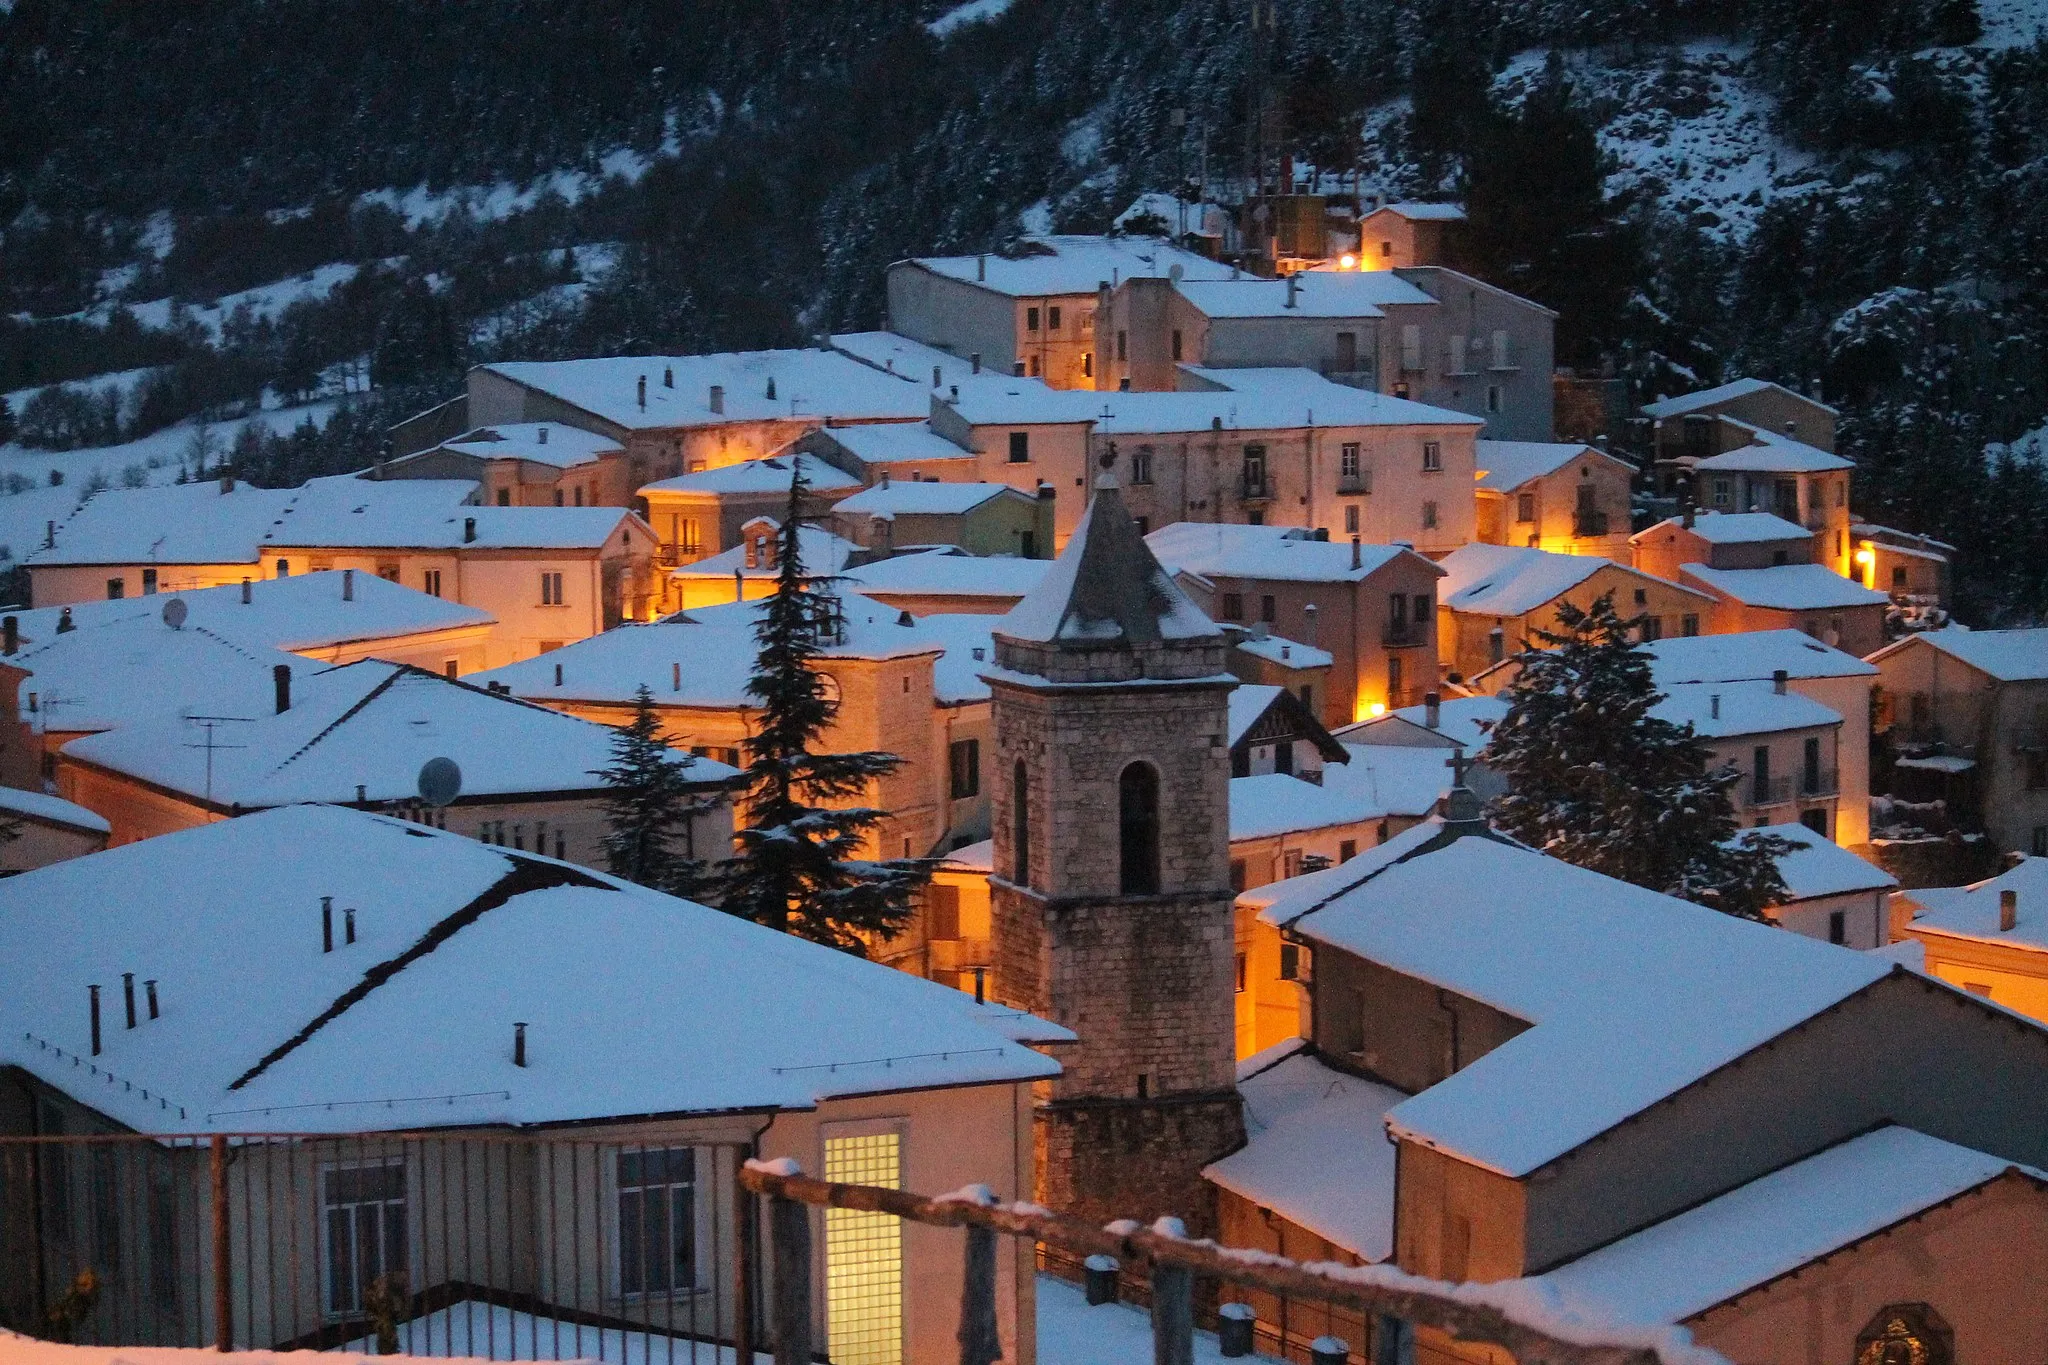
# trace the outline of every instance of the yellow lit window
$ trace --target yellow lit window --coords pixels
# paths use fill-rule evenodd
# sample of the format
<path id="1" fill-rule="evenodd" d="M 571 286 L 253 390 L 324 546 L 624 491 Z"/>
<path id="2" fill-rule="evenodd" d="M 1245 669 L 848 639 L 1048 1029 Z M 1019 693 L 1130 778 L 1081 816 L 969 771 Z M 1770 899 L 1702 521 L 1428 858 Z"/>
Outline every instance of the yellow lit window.
<path id="1" fill-rule="evenodd" d="M 832 1208 L 825 1213 L 828 1350 L 834 1365 L 898 1365 L 902 1358 L 902 1305 L 903 1271 L 900 1220 L 887 1214 Z M 825 1139 L 824 1178 L 829 1181 L 901 1188 L 901 1137 L 890 1132 Z"/>

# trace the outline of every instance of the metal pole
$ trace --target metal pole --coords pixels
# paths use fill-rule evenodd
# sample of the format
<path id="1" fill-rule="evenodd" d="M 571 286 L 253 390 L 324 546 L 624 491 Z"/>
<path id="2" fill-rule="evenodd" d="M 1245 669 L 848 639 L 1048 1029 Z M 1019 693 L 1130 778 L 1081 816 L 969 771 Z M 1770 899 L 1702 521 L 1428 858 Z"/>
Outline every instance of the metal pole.
<path id="1" fill-rule="evenodd" d="M 211 1190 L 212 1252 L 217 1350 L 224 1353 L 233 1351 L 231 1242 L 226 1173 L 227 1139 L 225 1134 L 215 1133 L 210 1138 L 209 1169 Z"/>

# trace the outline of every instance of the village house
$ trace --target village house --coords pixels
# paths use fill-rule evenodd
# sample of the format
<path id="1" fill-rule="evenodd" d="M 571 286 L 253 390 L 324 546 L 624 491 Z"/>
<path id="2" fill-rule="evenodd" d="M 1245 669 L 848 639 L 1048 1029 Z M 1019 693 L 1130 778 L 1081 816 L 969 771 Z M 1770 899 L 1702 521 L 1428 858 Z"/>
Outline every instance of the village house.
<path id="1" fill-rule="evenodd" d="M 1332 652 L 1272 634 L 1266 623 L 1256 621 L 1248 626 L 1222 622 L 1226 635 L 1234 639 L 1234 646 L 1226 656 L 1228 669 L 1245 684 L 1279 686 L 1291 693 L 1315 716 L 1321 717 L 1323 704 L 1329 693 L 1329 679 L 1335 662 Z"/>
<path id="2" fill-rule="evenodd" d="M 1444 571 L 1407 546 L 1325 540 L 1300 529 L 1181 523 L 1152 531 L 1147 543 L 1204 610 L 1219 622 L 1261 627 L 1332 655 L 1328 681 L 1318 697 L 1317 714 L 1326 725 L 1339 726 L 1416 701 L 1435 684 L 1438 666 L 1436 599 Z"/>
<path id="3" fill-rule="evenodd" d="M 31 602 L 44 606 L 135 597 L 235 583 L 252 575 L 255 548 L 292 500 L 294 490 L 262 489 L 224 476 L 221 480 L 134 490 L 105 490 L 78 506 L 62 523 L 50 522 L 43 546 L 20 561 L 29 572 Z M 470 484 L 450 502 L 474 501 L 476 485 Z"/>
<path id="4" fill-rule="evenodd" d="M 35 1286 L 73 1264 L 119 1265 L 148 1292 L 110 1296 L 82 1333 L 256 1347 L 370 1347 L 377 1296 L 398 1283 L 414 1349 L 477 1353 L 558 1338 L 566 1355 L 618 1350 L 622 1325 L 650 1357 L 734 1340 L 737 1251 L 737 1167 L 750 1158 L 791 1161 L 827 1177 L 933 1191 L 980 1183 L 1009 1195 L 1031 1186 L 1030 1088 L 1060 1071 L 1039 1047 L 1072 1039 L 1067 1031 L 722 913 L 555 860 L 360 811 L 298 804 L 71 860 L 0 885 L 0 1062 L 11 1082 L 0 1101 L 0 1132 L 72 1139 L 42 1160 L 81 1179 L 76 1200 L 47 1200 L 33 1231 L 10 1221 L 0 1293 L 10 1321 L 42 1310 Z M 957 1358 L 957 1314 L 958 1238 L 856 1213 L 820 1236 L 814 1338 L 836 1356 L 932 1364 Z M 1033 1267 L 1007 1240 L 996 1252 L 997 1323 L 1004 1359 L 1034 1360 Z M 227 1145 L 233 1180 L 209 1185 L 207 1134 L 238 1127 L 300 1136 Z M 207 1232 L 217 1216 L 246 1255 L 214 1261 Z M 105 986 L 98 1013 L 87 1011 L 87 984 Z M 767 1246 L 767 1227 L 749 1225 L 746 1244 Z"/>
<path id="5" fill-rule="evenodd" d="M 824 516 L 837 500 L 861 488 L 860 480 L 812 456 L 796 455 L 747 460 L 649 483 L 637 491 L 646 508 L 644 516 L 658 538 L 656 563 L 664 568 L 686 565 L 720 554 L 740 543 L 742 527 L 759 517 L 786 517 L 793 476 L 800 467 L 807 486 L 803 509 L 806 516 Z"/>
<path id="6" fill-rule="evenodd" d="M 1697 589 L 1665 581 L 1605 559 L 1519 547 L 1471 544 L 1439 561 L 1445 576 L 1439 588 L 1439 657 L 1454 679 L 1466 679 L 1482 691 L 1496 691 L 1505 681 L 1497 667 L 1525 648 L 1541 647 L 1539 632 L 1557 630 L 1559 605 L 1567 602 L 1584 611 L 1602 596 L 1610 596 L 1615 610 L 1624 620 L 1640 618 L 1639 635 L 1647 642 L 1669 635 L 1696 636 L 1710 620 L 1714 599 Z"/>
<path id="7" fill-rule="evenodd" d="M 1965 991 L 2041 1021 L 2048 1022 L 2048 858 L 2026 856 L 1998 876 L 1963 887 L 1917 889 L 1900 894 L 1910 915 L 1903 927 L 1904 935 L 1922 947 L 1926 972 Z"/>
<path id="8" fill-rule="evenodd" d="M 1696 564 L 1722 570 L 1740 570 L 1813 563 L 1815 536 L 1803 527 L 1766 512 L 1698 514 L 1690 508 L 1679 517 L 1667 519 L 1630 537 L 1634 567 L 1671 581 L 1677 581 L 1684 566 Z"/>
<path id="9" fill-rule="evenodd" d="M 1745 378 L 1677 397 L 1660 398 L 1641 408 L 1651 423 L 1658 461 L 1698 461 L 1736 445 L 1749 444 L 1740 428 L 1788 435 L 1820 451 L 1834 452 L 1837 410 L 1792 388 L 1765 380 Z M 1717 424 L 1724 418 L 1741 426 L 1722 431 Z"/>
<path id="10" fill-rule="evenodd" d="M 1896 607 L 1945 608 L 1949 605 L 1951 588 L 1950 563 L 1957 547 L 1929 536 L 1917 535 L 1862 521 L 1851 522 L 1853 577 L 1865 587 L 1887 592 Z"/>
<path id="11" fill-rule="evenodd" d="M 1000 483 L 942 482 L 937 479 L 898 482 L 885 473 L 878 484 L 839 501 L 830 522 L 840 535 L 869 550 L 886 554 L 902 549 L 930 546 L 956 546 L 974 555 L 1012 557 L 1025 560 L 1051 559 L 1054 540 L 1053 498 Z"/>
<path id="12" fill-rule="evenodd" d="M 724 551 L 672 569 L 662 579 L 661 613 L 769 597 L 780 580 L 781 521 L 764 513 L 741 524 L 737 542 Z M 800 553 L 806 573 L 814 577 L 833 577 L 865 553 L 860 546 L 817 525 L 799 526 Z"/>
<path id="13" fill-rule="evenodd" d="M 0 787 L 40 791 L 43 785 L 43 740 L 37 725 L 31 723 L 25 703 L 24 686 L 33 676 L 30 670 L 17 666 L 12 658 L 19 644 L 4 621 L 0 618 L 0 632 L 5 632 L 4 646 L 0 646 Z"/>
<path id="14" fill-rule="evenodd" d="M 983 755 L 988 745 L 988 689 L 978 675 L 988 668 L 992 617 L 942 616 L 921 620 L 853 593 L 840 593 L 831 634 L 816 663 L 838 711 L 819 741 L 823 752 L 882 751 L 901 757 L 902 767 L 841 804 L 871 806 L 886 812 L 867 845 L 870 856 L 919 857 L 987 837 L 989 798 Z M 613 727 L 630 720 L 638 688 L 647 687 L 671 745 L 741 768 L 760 703 L 745 690 L 760 650 L 752 632 L 761 608 L 752 601 L 684 611 L 657 623 L 627 625 L 540 658 L 480 675 L 468 681 Z"/>
<path id="15" fill-rule="evenodd" d="M 1712 597 L 1709 633 L 1721 634 L 1795 629 L 1858 657 L 1872 654 L 1884 644 L 1888 598 L 1818 563 L 1790 563 L 1782 566 L 1742 569 L 1716 569 L 1700 563 L 1681 564 L 1677 582 Z"/>
<path id="16" fill-rule="evenodd" d="M 1541 305 L 1453 269 L 1436 265 L 1400 269 L 1397 276 L 1435 300 L 1435 308 L 1390 306 L 1381 362 L 1380 391 L 1428 405 L 1463 412 L 1484 421 L 1486 437 L 1499 440 L 1543 442 L 1554 440 L 1554 332 L 1557 313 Z"/>
<path id="17" fill-rule="evenodd" d="M 1893 794 L 1917 800 L 1944 799 L 1960 828 L 1984 830 L 2001 850 L 2048 856 L 2048 629 L 1969 631 L 1953 628 L 1911 635 L 1868 656 L 1879 673 L 1877 726 L 1899 758 L 1893 769 Z"/>
<path id="18" fill-rule="evenodd" d="M 1740 776 L 1729 793 L 1739 823 L 1760 828 L 1792 822 L 1826 839 L 1836 840 L 1845 726 L 1841 713 L 1790 689 L 1787 678 L 1769 681 L 1659 684 L 1666 696 L 1649 711 L 1653 717 L 1691 728 L 1709 747 L 1708 769 L 1733 768 Z"/>
<path id="19" fill-rule="evenodd" d="M 1283 883 L 1259 919 L 1292 948 L 1306 1045 L 1264 1053 L 1240 1071 L 1249 1141 L 1205 1172 L 1218 1187 L 1221 1241 L 1315 1259 L 1390 1263 L 1414 1274 L 1458 1280 L 1521 1280 L 1604 1322 L 1688 1325 L 1701 1344 L 1772 1365 L 1806 1361 L 1807 1330 L 1820 1323 L 1830 1356 L 1850 1359 L 1859 1340 L 1901 1318 L 1900 1340 L 1938 1321 L 1991 1358 L 2020 1358 L 2048 1343 L 2048 1314 L 2012 1310 L 2012 1279 L 1986 1288 L 1971 1235 L 2007 1246 L 2005 1227 L 2025 1227 L 2023 1259 L 2048 1253 L 2039 1175 L 2012 1184 L 2005 1172 L 2048 1155 L 2040 1098 L 2010 1093 L 2014 1076 L 2048 1067 L 2048 1034 L 1891 962 L 1676 901 L 1540 855 L 1488 830 L 1469 791 L 1450 795 L 1446 814 L 1340 866 Z M 1342 1323 L 1258 1296 L 1260 1319 L 1342 1334 L 1370 1359 L 1497 1360 L 1500 1356 L 1391 1319 Z M 1930 1211 L 1956 1231 L 1931 1258 L 1908 1225 Z M 1968 1166 L 1968 1175 L 1926 1189 L 1929 1157 Z M 1839 1221 L 1842 1194 L 1787 1197 L 1815 1184 L 1857 1195 L 1857 1218 Z M 1651 1036 L 1657 1047 L 1616 1050 L 1615 1039 Z M 1291 1074 L 1262 1087 L 1258 1076 L 1293 1059 Z M 1774 1121 L 1761 1127 L 1733 1117 L 1767 1109 Z M 1950 1202 L 1986 1186 L 1994 1197 Z M 1355 1138 L 1377 1128 L 1386 1147 Z"/>
<path id="20" fill-rule="evenodd" d="M 379 479 L 449 479 L 473 481 L 482 487 L 482 502 L 497 506 L 597 506 L 601 487 L 600 472 L 605 461 L 621 458 L 625 449 L 609 437 L 562 422 L 536 422 L 477 427 L 423 450 L 375 465 L 369 476 Z"/>
<path id="21" fill-rule="evenodd" d="M 805 434 L 829 424 L 918 421 L 926 415 L 927 387 L 907 376 L 890 375 L 830 349 L 793 349 L 683 356 L 640 356 L 492 363 L 471 369 L 462 403 L 468 425 L 496 427 L 562 423 L 606 439 L 623 453 L 599 455 L 592 477 L 596 504 L 630 507 L 638 490 L 652 482 L 776 454 Z"/>
<path id="22" fill-rule="evenodd" d="M 955 547 L 918 548 L 843 568 L 839 576 L 849 588 L 888 606 L 906 610 L 919 617 L 937 614 L 1003 614 L 1016 605 L 1045 576 L 1051 561 L 1003 556 L 977 556 Z"/>
<path id="23" fill-rule="evenodd" d="M 0 829 L 7 830 L 7 837 L 0 840 L 0 877 L 6 877 L 103 850 L 108 844 L 109 824 L 101 815 L 80 805 L 39 791 L 0 785 Z"/>
<path id="24" fill-rule="evenodd" d="M 931 479 L 947 482 L 975 482 L 979 477 L 976 453 L 957 444 L 936 432 L 928 420 L 914 423 L 878 424 L 821 429 L 802 438 L 795 446 L 844 469 L 856 470 L 864 482 L 879 483 L 883 478 L 920 482 Z M 935 392 L 951 391 L 936 387 Z"/>
<path id="25" fill-rule="evenodd" d="M 1230 278 L 1234 268 L 1148 237 L 1049 236 L 1025 238 L 1012 254 L 917 258 L 893 263 L 887 273 L 889 330 L 968 360 L 974 370 L 1042 379 L 1056 389 L 1096 389 L 1097 357 L 1107 349 L 1096 325 L 1100 290 L 1137 275 L 1197 280 Z"/>
<path id="26" fill-rule="evenodd" d="M 1765 910 L 1770 921 L 1794 932 L 1852 949 L 1880 949 L 1892 941 L 1892 901 L 1899 882 L 1891 874 L 1833 841 L 1815 838 L 1812 828 L 1801 823 L 1762 827 L 1760 833 L 1786 838 L 1796 847 L 1776 860 L 1788 893 L 1785 899 Z"/>
<path id="27" fill-rule="evenodd" d="M 1477 540 L 1489 544 L 1520 545 L 1572 554 L 1600 556 L 1624 563 L 1629 559 L 1630 499 L 1634 467 L 1616 456 L 1586 444 L 1482 439 L 1477 442 Z"/>
<path id="28" fill-rule="evenodd" d="M 279 708 L 241 720 L 209 738 L 204 721 L 170 715 L 72 741 L 57 754 L 55 782 L 60 794 L 107 819 L 116 846 L 255 811 L 299 803 L 347 804 L 462 833 L 486 842 L 598 867 L 605 865 L 606 789 L 599 771 L 610 764 L 614 733 L 608 728 L 404 665 L 367 660 L 313 673 L 278 695 Z M 679 832 L 678 851 L 713 864 L 731 854 L 732 811 L 726 788 L 737 772 L 713 760 L 678 753 L 691 795 L 701 806 Z M 422 790 L 425 764 L 445 758 L 458 767 L 460 790 L 434 805 Z"/>
<path id="29" fill-rule="evenodd" d="M 1462 207 L 1455 203 L 1400 201 L 1378 206 L 1360 217 L 1357 268 L 1367 271 L 1391 271 L 1410 267 L 1448 264 L 1456 257 L 1456 246 L 1467 217 Z"/>

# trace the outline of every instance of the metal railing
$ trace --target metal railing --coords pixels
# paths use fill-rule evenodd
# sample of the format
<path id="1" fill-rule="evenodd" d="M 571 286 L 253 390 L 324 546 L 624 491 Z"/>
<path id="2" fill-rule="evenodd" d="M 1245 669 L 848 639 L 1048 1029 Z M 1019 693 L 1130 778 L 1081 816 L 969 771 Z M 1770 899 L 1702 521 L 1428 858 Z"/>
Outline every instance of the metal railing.
<path id="1" fill-rule="evenodd" d="M 811 1210 L 853 1210 L 933 1227 L 964 1229 L 958 1340 L 960 1365 L 991 1365 L 999 1359 L 996 1237 L 1001 1235 L 1036 1244 L 1050 1261 L 1142 1273 L 1142 1297 L 1149 1301 L 1155 1365 L 1192 1365 L 1199 1304 L 1213 1297 L 1254 1295 L 1287 1303 L 1320 1304 L 1362 1323 L 1399 1322 L 1407 1332 L 1419 1325 L 1461 1340 L 1503 1346 L 1522 1365 L 1706 1365 L 1721 1357 L 1689 1346 L 1676 1331 L 1667 1346 L 1649 1347 L 1566 1340 L 1529 1321 L 1474 1289 L 1405 1274 L 1388 1266 L 1308 1266 L 1264 1251 L 1248 1251 L 1179 1235 L 1173 1219 L 1146 1228 L 1126 1220 L 1098 1228 L 1026 1203 L 1004 1204 L 982 1186 L 934 1199 L 896 1189 L 814 1180 L 783 1163 L 748 1163 L 738 1175 L 743 1188 L 767 1198 L 772 1278 L 769 1319 L 776 1365 L 807 1365 L 811 1358 L 815 1262 Z M 1214 1296 L 1197 1293 L 1197 1280 L 1220 1292 Z"/>
<path id="2" fill-rule="evenodd" d="M 0 1138 L 0 1328 L 88 1345 L 356 1350 L 511 1360 L 596 1359 L 667 1365 L 731 1365 L 755 1337 L 753 1198 L 735 1180 L 748 1148 L 676 1137 L 638 1142 L 399 1133 L 328 1136 L 237 1133 L 170 1138 L 129 1135 Z"/>
<path id="3" fill-rule="evenodd" d="M 1424 621 L 1411 621 L 1399 622 L 1389 621 L 1382 627 L 1381 642 L 1384 647 L 1399 647 L 1420 645 L 1427 642 L 1429 634 L 1428 622 Z"/>
<path id="4" fill-rule="evenodd" d="M 1574 517 L 1574 535 L 1578 537 L 1597 537 L 1609 534 L 1610 524 L 1609 513 L 1596 511 L 1576 511 Z"/>
<path id="5" fill-rule="evenodd" d="M 1838 770 L 1829 768 L 1810 772 L 1760 778 L 1754 775 L 1743 778 L 1739 789 L 1747 806 L 1756 808 L 1789 803 L 1799 799 L 1820 799 L 1839 795 Z"/>
<path id="6" fill-rule="evenodd" d="M 1247 473 L 1242 476 L 1240 489 L 1241 499 L 1246 502 L 1271 500 L 1274 496 L 1273 480 L 1269 477 Z"/>

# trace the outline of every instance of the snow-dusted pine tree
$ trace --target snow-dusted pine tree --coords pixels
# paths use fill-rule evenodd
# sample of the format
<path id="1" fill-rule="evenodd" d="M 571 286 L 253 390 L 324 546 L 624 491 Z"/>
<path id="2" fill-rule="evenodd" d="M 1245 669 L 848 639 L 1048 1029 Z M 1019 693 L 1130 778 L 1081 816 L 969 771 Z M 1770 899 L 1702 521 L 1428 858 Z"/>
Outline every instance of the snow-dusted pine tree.
<path id="1" fill-rule="evenodd" d="M 746 825 L 736 833 L 737 855 L 721 879 L 718 901 L 727 912 L 856 954 L 900 931 L 911 914 L 911 897 L 929 878 L 932 864 L 919 858 L 862 860 L 860 848 L 887 812 L 866 805 L 828 806 L 821 803 L 861 796 L 871 781 L 894 772 L 903 760 L 886 752 L 827 754 L 812 752 L 839 704 L 811 663 L 843 628 L 836 599 L 803 569 L 800 539 L 806 479 L 795 460 L 786 516 L 777 536 L 777 590 L 765 601 L 755 632 L 760 652 L 746 691 L 760 703 L 741 794 Z"/>
<path id="2" fill-rule="evenodd" d="M 707 866 L 690 845 L 690 820 L 704 804 L 690 788 L 687 760 L 661 739 L 660 724 L 649 688 L 643 683 L 636 692 L 634 718 L 615 732 L 610 763 L 595 773 L 604 780 L 607 832 L 601 842 L 611 874 L 672 894 L 692 897 L 702 894 Z"/>
<path id="3" fill-rule="evenodd" d="M 1631 638 L 1636 622 L 1620 619 L 1608 594 L 1585 610 L 1562 603 L 1557 632 L 1538 632 L 1538 645 L 1518 655 L 1519 673 L 1503 694 L 1510 708 L 1491 733 L 1484 760 L 1508 785 L 1489 813 L 1499 830 L 1565 861 L 1635 884 L 1751 919 L 1786 894 L 1775 860 L 1793 845 L 1777 836 L 1739 833 L 1729 792 L 1740 776 L 1732 766 L 1710 768 L 1710 749 L 1691 729 L 1650 714 L 1663 695 L 1654 687 L 1649 654 Z"/>

